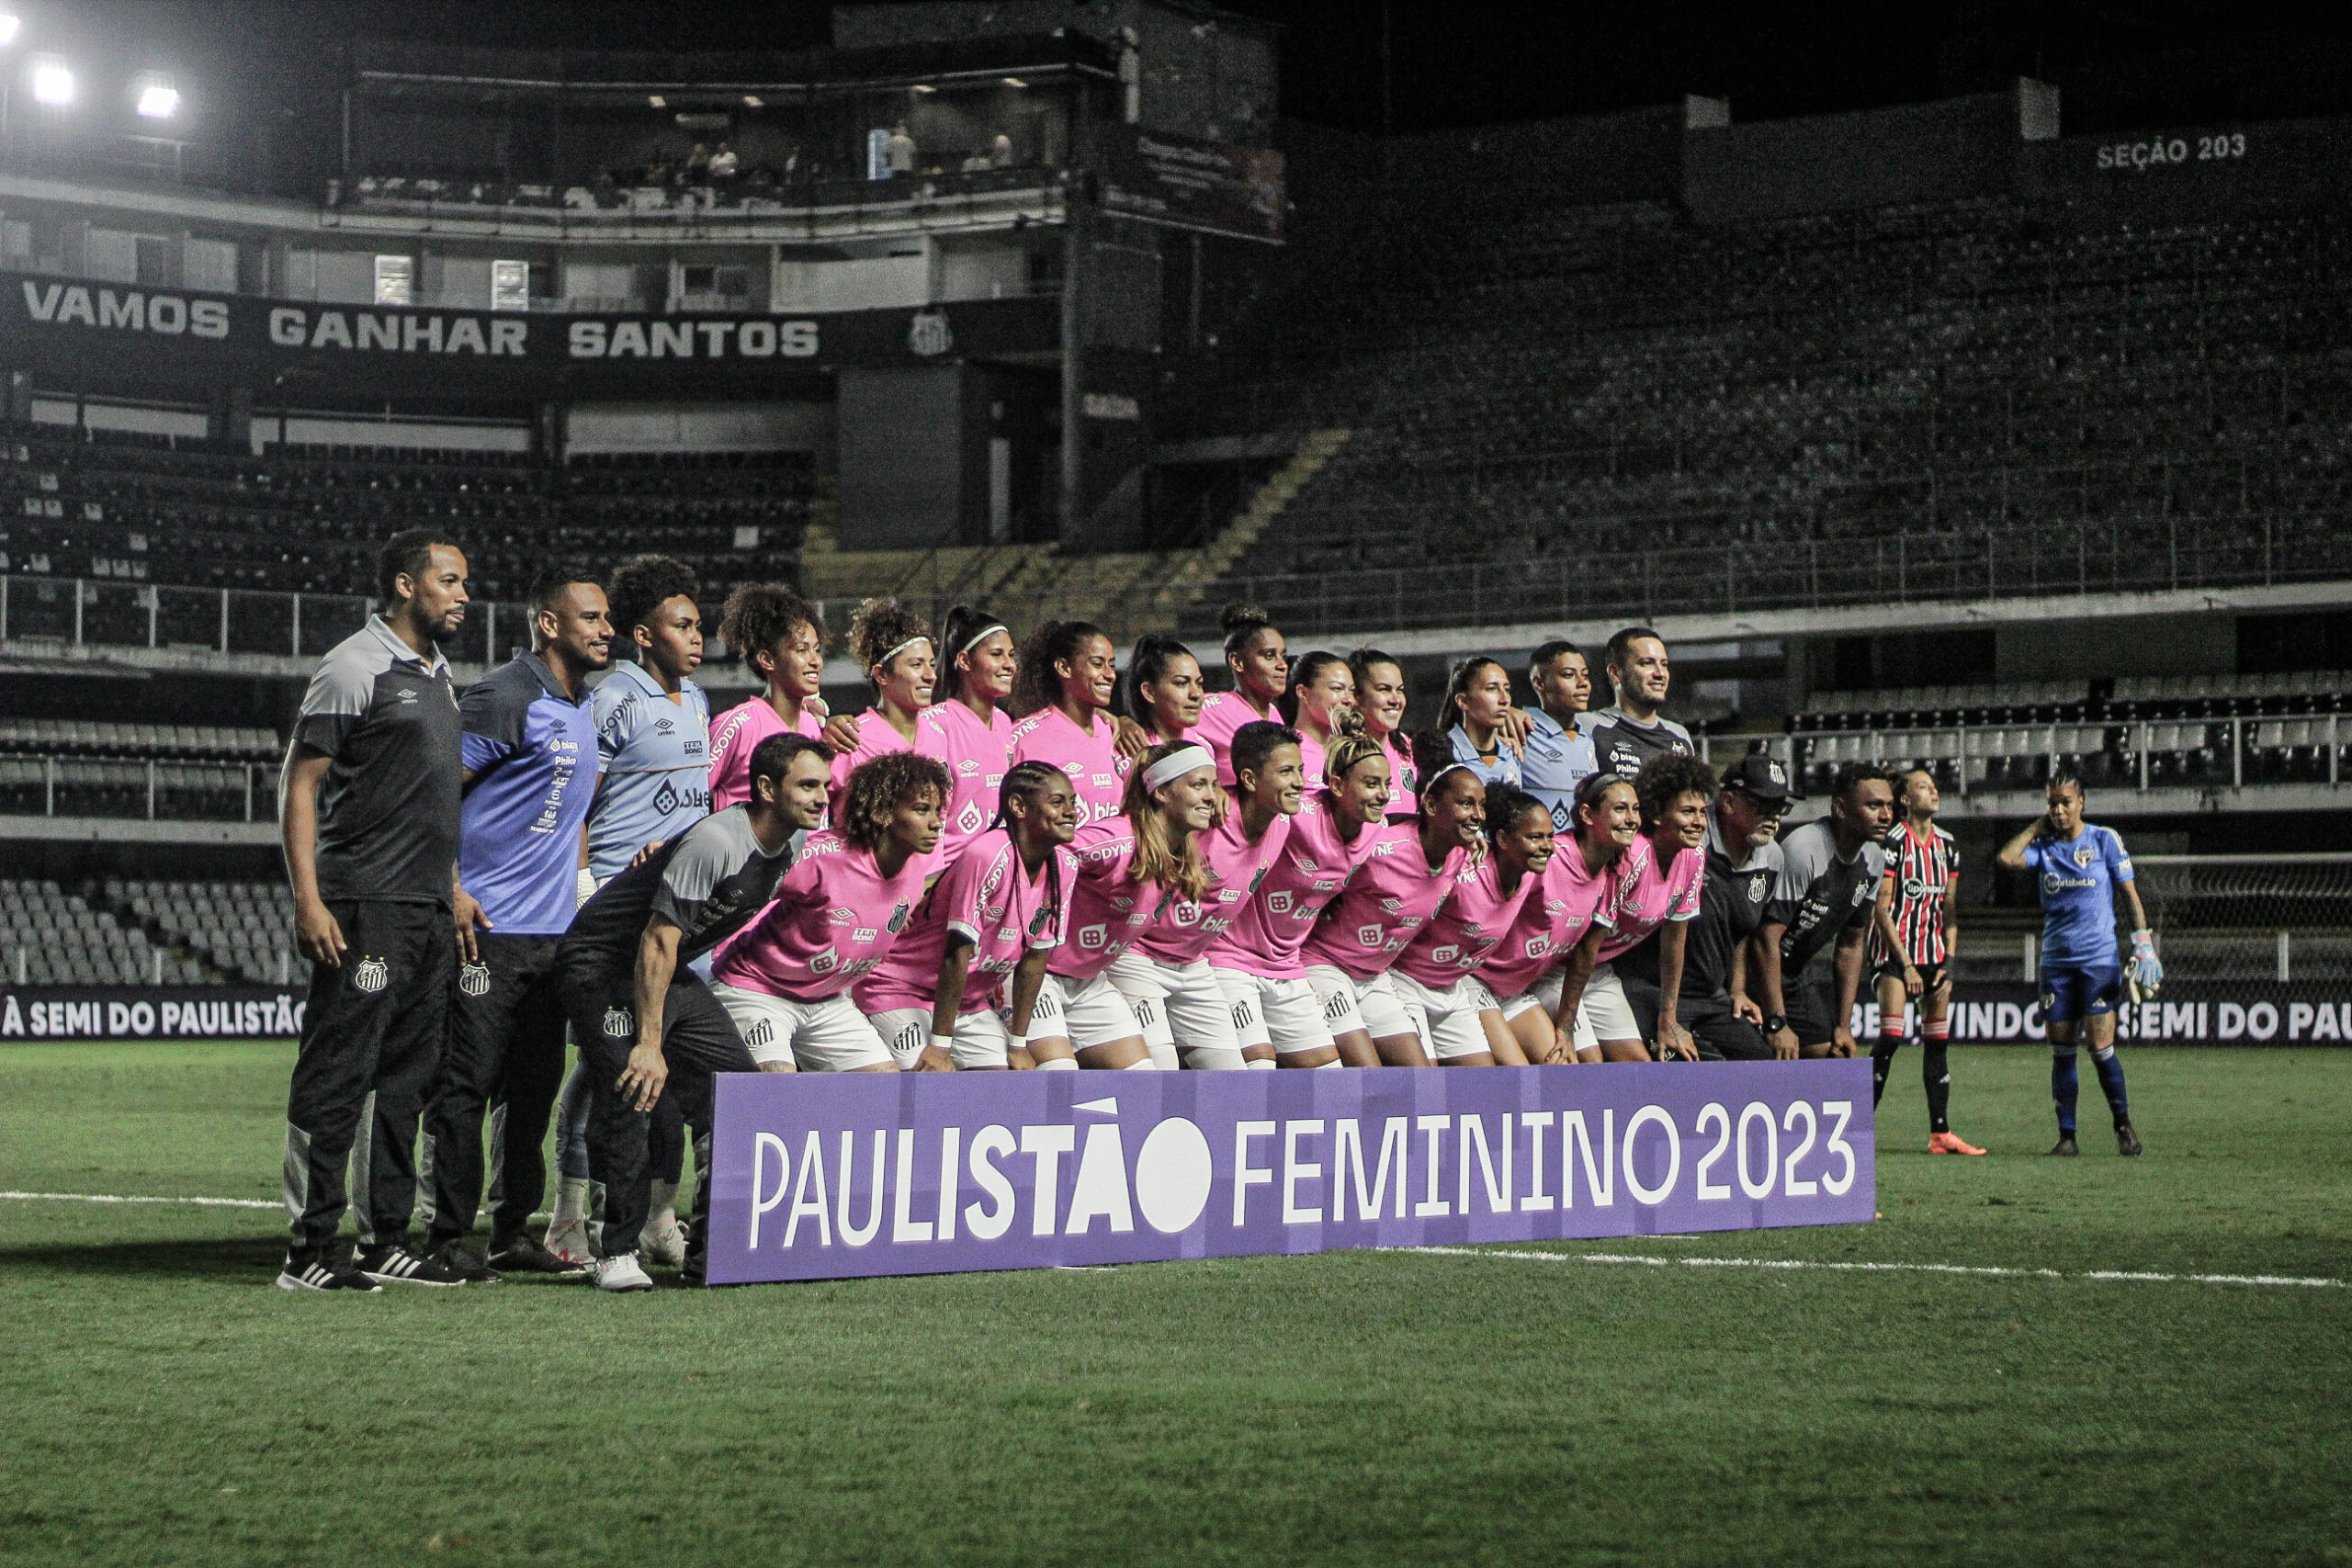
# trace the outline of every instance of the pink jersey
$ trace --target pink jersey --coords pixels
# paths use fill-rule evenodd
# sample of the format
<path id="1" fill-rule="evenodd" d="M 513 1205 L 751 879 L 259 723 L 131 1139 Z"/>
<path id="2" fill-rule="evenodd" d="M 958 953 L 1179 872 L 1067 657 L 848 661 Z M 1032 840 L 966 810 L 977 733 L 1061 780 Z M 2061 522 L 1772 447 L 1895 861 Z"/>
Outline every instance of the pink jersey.
<path id="1" fill-rule="evenodd" d="M 1390 766 L 1390 795 L 1387 809 L 1392 820 L 1412 819 L 1417 812 L 1419 778 L 1408 745 L 1398 745 L 1396 731 L 1378 739 L 1378 743 Z"/>
<path id="2" fill-rule="evenodd" d="M 1200 716 L 1190 739 L 1210 749 L 1216 760 L 1218 784 L 1231 789 L 1236 782 L 1231 761 L 1231 750 L 1235 735 L 1245 723 L 1263 721 L 1281 723 L 1279 711 L 1271 707 L 1263 714 L 1257 712 L 1238 692 L 1212 693 L 1204 701 Z"/>
<path id="3" fill-rule="evenodd" d="M 856 716 L 859 738 L 856 746 L 845 752 L 837 753 L 831 761 L 829 797 L 833 820 L 840 821 L 840 809 L 850 774 L 860 765 L 885 755 L 914 750 L 914 744 L 899 733 L 877 707 Z M 935 854 L 929 864 L 941 864 Z"/>
<path id="4" fill-rule="evenodd" d="M 881 876 L 873 852 L 849 844 L 837 832 L 814 833 L 764 909 L 727 947 L 713 968 L 714 978 L 729 986 L 798 1001 L 818 1001 L 841 994 L 886 959 L 906 928 L 923 893 L 923 863 L 912 856 L 896 877 Z"/>
<path id="5" fill-rule="evenodd" d="M 1442 988 L 1480 969 L 1517 919 L 1523 906 L 1543 885 L 1542 876 L 1521 875 L 1510 894 L 1501 892 L 1499 859 L 1491 853 L 1476 867 L 1458 874 L 1447 897 L 1411 942 L 1396 957 L 1396 970 L 1430 988 Z"/>
<path id="6" fill-rule="evenodd" d="M 1616 919 L 1617 880 L 1611 866 L 1589 873 L 1574 840 L 1562 839 L 1547 866 L 1537 894 L 1529 897 L 1506 937 L 1480 969 L 1480 978 L 1498 998 L 1507 999 L 1532 988 L 1565 953 L 1577 945 L 1593 927 L 1613 929 Z"/>
<path id="7" fill-rule="evenodd" d="M 1138 881 L 1134 874 L 1135 842 L 1130 822 L 1123 815 L 1080 829 L 1070 847 L 1078 866 L 1077 880 L 1070 895 L 1066 940 L 1047 962 L 1050 974 L 1084 981 L 1099 976 L 1149 927 L 1163 895 L 1157 886 Z"/>
<path id="8" fill-rule="evenodd" d="M 949 936 L 974 943 L 959 1010 L 967 1014 L 986 1010 L 1027 951 L 1052 949 L 1059 943 L 1078 872 L 1071 851 L 1059 847 L 1032 878 L 1009 831 L 994 829 L 976 837 L 933 886 L 897 945 L 856 988 L 857 1005 L 868 1013 L 933 1005 Z"/>
<path id="9" fill-rule="evenodd" d="M 1136 951 L 1166 964 L 1186 964 L 1201 959 L 1239 918 L 1286 843 L 1295 818 L 1278 814 L 1254 842 L 1245 837 L 1238 802 L 1228 804 L 1225 819 L 1216 827 L 1194 837 L 1210 873 L 1210 882 L 1199 903 L 1171 898 L 1164 903 L 1151 927 L 1134 943 Z"/>
<path id="10" fill-rule="evenodd" d="M 754 696 L 714 719 L 710 732 L 708 777 L 713 813 L 751 800 L 750 759 L 757 745 L 771 735 L 795 732 L 815 739 L 821 734 L 821 721 L 804 706 L 796 724 L 787 726 L 763 694 Z"/>
<path id="11" fill-rule="evenodd" d="M 1078 804 L 1080 827 L 1119 816 L 1128 762 L 1115 750 L 1116 727 L 1106 714 L 1094 715 L 1092 731 L 1083 730 L 1057 707 L 1048 706 L 1014 724 L 1011 731 L 1012 762 L 1041 761 L 1061 769 L 1070 779 Z"/>
<path id="12" fill-rule="evenodd" d="M 1634 948 L 1667 921 L 1690 921 L 1700 911 L 1706 856 L 1703 848 L 1681 848 L 1663 873 L 1657 866 L 1651 840 L 1645 834 L 1637 837 L 1621 856 L 1615 871 L 1617 915 L 1613 935 L 1604 942 L 1599 956 L 1605 963 Z"/>
<path id="13" fill-rule="evenodd" d="M 1448 897 L 1468 864 L 1468 851 L 1454 847 L 1436 872 L 1430 871 L 1421 849 L 1418 823 L 1393 822 L 1366 833 L 1377 836 L 1359 868 L 1328 907 L 1305 945 L 1302 955 L 1306 964 L 1332 965 L 1358 979 L 1369 979 L 1387 970 Z"/>
<path id="14" fill-rule="evenodd" d="M 1325 789 L 1326 750 L 1323 745 L 1301 729 L 1300 733 L 1300 748 L 1305 789 L 1310 796 Z"/>
<path id="15" fill-rule="evenodd" d="M 1302 949 L 1314 931 L 1318 915 L 1372 855 L 1385 835 L 1385 823 L 1367 824 L 1351 841 L 1340 839 L 1337 820 L 1326 797 L 1311 795 L 1292 823 L 1286 840 L 1259 886 L 1229 929 L 1214 942 L 1207 955 L 1213 964 L 1272 979 L 1304 978 Z"/>
<path id="16" fill-rule="evenodd" d="M 951 867 L 966 848 L 989 829 L 998 813 L 1003 778 L 1012 765 L 1012 720 L 992 707 L 985 722 L 965 702 L 950 700 L 926 708 L 919 717 L 914 750 L 940 761 L 948 769 L 954 784 L 943 816 L 943 830 L 934 863 Z"/>

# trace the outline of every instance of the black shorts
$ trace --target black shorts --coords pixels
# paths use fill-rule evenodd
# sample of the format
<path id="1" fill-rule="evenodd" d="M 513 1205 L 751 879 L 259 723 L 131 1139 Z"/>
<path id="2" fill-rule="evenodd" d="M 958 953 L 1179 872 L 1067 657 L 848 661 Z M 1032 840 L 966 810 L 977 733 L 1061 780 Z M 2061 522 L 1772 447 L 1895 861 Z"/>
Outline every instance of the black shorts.
<path id="1" fill-rule="evenodd" d="M 1728 997 L 1695 998 L 1684 996 L 1677 1008 L 1678 1020 L 1690 1032 L 1701 1060 L 1771 1060 L 1772 1050 L 1758 1027 L 1736 1015 Z M 1646 1042 L 1656 1043 L 1661 993 L 1658 987 L 1650 982 L 1621 976 L 1620 983 Z"/>
<path id="2" fill-rule="evenodd" d="M 1940 963 L 1916 964 L 1923 982 L 1923 995 L 1931 995 L 1943 985 L 1947 977 L 1946 966 Z M 1899 982 L 1903 977 L 1903 963 L 1898 960 L 1891 960 L 1877 966 L 1872 972 L 1873 979 L 1893 979 Z"/>
<path id="3" fill-rule="evenodd" d="M 1800 1047 L 1830 1043 L 1838 1020 L 1834 991 L 1826 980 L 1801 979 L 1784 985 L 1783 996 L 1789 1027 L 1795 1033 Z"/>

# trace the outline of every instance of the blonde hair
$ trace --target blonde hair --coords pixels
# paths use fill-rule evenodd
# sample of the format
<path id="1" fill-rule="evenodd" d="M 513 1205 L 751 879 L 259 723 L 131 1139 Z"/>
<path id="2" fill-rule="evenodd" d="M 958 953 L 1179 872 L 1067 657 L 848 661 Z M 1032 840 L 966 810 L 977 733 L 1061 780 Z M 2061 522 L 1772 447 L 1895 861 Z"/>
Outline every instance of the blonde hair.
<path id="1" fill-rule="evenodd" d="M 1196 744 L 1191 741 L 1163 742 L 1133 762 L 1121 803 L 1136 844 L 1131 866 L 1136 879 L 1160 886 L 1166 894 L 1182 901 L 1197 903 L 1207 892 L 1212 878 L 1195 835 L 1186 835 L 1180 852 L 1152 791 L 1144 782 L 1150 766 Z"/>

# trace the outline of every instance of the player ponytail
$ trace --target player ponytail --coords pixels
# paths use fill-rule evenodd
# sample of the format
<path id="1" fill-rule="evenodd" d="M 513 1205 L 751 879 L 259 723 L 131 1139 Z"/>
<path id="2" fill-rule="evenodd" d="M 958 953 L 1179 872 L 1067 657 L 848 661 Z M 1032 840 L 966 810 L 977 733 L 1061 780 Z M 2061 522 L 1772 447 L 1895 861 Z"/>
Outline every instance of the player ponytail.
<path id="1" fill-rule="evenodd" d="M 952 607 L 942 623 L 937 651 L 938 671 L 933 694 L 935 702 L 957 701 L 962 694 L 964 672 L 958 661 L 963 655 L 972 651 L 986 637 L 1002 629 L 1010 636 L 1009 628 L 994 616 L 963 604 Z"/>
<path id="2" fill-rule="evenodd" d="M 1047 620 L 1035 626 L 1019 646 L 1015 677 L 1009 705 L 1015 720 L 1059 705 L 1063 696 L 1065 677 L 1056 666 L 1066 663 L 1075 666 L 1080 651 L 1091 638 L 1109 638 L 1091 622 Z"/>

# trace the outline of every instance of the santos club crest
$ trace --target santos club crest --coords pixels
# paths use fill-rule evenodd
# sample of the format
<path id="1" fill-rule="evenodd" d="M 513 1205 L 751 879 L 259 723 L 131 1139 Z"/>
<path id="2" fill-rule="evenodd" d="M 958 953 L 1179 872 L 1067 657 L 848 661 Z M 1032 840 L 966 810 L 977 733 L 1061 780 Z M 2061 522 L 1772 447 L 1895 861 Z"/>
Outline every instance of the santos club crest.
<path id="1" fill-rule="evenodd" d="M 635 1032 L 633 1020 L 629 1010 L 616 1007 L 607 1009 L 604 1016 L 603 1032 L 609 1039 L 628 1039 L 633 1037 Z"/>
<path id="2" fill-rule="evenodd" d="M 363 956 L 354 967 L 351 978 L 353 987 L 361 992 L 372 994 L 383 990 L 389 981 L 388 963 L 381 957 Z"/>
<path id="3" fill-rule="evenodd" d="M 461 964 L 458 978 L 459 988 L 464 995 L 478 998 L 487 994 L 492 983 L 487 964 L 478 961 Z"/>
<path id="4" fill-rule="evenodd" d="M 946 314 L 943 310 L 917 310 L 911 321 L 908 341 L 910 352 L 923 357 L 932 357 L 947 353 L 953 348 L 955 340 Z"/>

